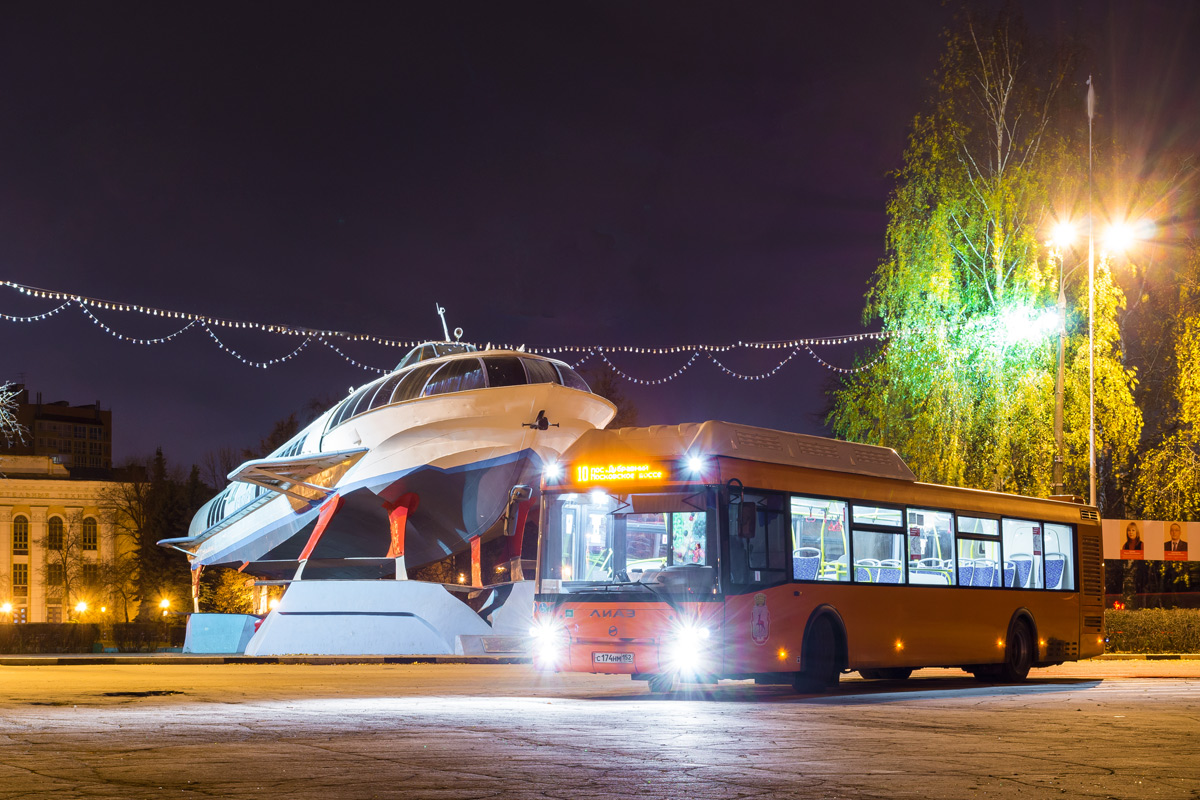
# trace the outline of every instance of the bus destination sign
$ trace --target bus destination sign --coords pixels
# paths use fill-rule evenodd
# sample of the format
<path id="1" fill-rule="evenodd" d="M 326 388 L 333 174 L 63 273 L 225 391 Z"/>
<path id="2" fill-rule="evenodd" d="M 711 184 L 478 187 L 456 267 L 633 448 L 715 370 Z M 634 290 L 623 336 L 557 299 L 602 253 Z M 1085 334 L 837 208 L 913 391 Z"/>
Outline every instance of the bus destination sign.
<path id="1" fill-rule="evenodd" d="M 619 463 L 617 464 L 578 464 L 574 466 L 573 475 L 576 484 L 610 483 L 622 483 L 660 481 L 664 479 L 666 472 L 661 465 L 649 463 Z"/>

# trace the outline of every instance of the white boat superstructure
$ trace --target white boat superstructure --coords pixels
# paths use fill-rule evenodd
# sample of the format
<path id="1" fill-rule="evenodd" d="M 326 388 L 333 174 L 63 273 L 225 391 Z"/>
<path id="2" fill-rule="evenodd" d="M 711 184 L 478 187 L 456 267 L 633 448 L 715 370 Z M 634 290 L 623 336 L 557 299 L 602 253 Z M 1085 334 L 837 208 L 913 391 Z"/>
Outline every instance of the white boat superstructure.
<path id="1" fill-rule="evenodd" d="M 228 476 L 234 482 L 196 513 L 187 537 L 160 543 L 186 551 L 194 568 L 210 565 L 236 566 L 257 575 L 285 578 L 401 577 L 405 567 L 417 567 L 501 534 L 514 514 L 526 515 L 535 501 L 540 469 L 587 431 L 605 426 L 615 414 L 615 406 L 593 392 L 565 362 L 513 350 L 480 350 L 455 342 L 430 342 L 412 351 L 391 373 L 355 390 L 270 456 L 246 462 Z"/>

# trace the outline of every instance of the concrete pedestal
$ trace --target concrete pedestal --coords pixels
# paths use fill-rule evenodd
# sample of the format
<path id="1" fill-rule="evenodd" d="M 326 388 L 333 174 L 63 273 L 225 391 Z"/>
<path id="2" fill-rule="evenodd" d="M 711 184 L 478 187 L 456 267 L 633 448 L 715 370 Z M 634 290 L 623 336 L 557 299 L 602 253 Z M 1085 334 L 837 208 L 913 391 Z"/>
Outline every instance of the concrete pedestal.
<path id="1" fill-rule="evenodd" d="M 314 654 L 319 655 L 451 655 L 456 653 L 456 636 L 487 636 L 492 628 L 470 608 L 440 585 L 415 581 L 302 581 L 291 583 L 279 604 L 266 618 L 246 647 L 246 656 Z"/>
<path id="2" fill-rule="evenodd" d="M 257 616 L 236 614 L 196 613 L 189 615 L 183 653 L 224 654 L 243 653 L 255 630 L 255 625 L 259 620 Z"/>

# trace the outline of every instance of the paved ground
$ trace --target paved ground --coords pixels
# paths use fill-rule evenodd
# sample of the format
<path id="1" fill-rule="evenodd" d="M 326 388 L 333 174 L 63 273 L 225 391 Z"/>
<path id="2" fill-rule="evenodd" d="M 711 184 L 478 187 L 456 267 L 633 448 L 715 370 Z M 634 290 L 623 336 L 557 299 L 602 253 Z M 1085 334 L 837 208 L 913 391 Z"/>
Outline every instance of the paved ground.
<path id="1" fill-rule="evenodd" d="M 1013 797 L 1200 798 L 1200 661 L 1108 661 L 1037 671 L 1037 680 L 1020 687 L 985 687 L 952 670 L 925 670 L 903 684 L 845 679 L 839 692 L 820 696 L 792 694 L 781 687 L 727 684 L 705 694 L 648 695 L 643 684 L 596 676 L 538 676 L 526 665 L 160 665 L 0 667 L 0 798 L 409 798 L 921 798 Z"/>

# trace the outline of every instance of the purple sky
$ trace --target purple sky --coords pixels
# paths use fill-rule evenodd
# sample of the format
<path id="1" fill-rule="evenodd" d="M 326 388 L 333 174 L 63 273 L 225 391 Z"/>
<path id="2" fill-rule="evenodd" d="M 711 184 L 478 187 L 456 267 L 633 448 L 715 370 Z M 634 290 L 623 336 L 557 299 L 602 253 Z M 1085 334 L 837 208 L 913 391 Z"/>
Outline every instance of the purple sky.
<path id="1" fill-rule="evenodd" d="M 28 4 L 0 9 L 0 277 L 41 287 L 216 316 L 340 329 L 406 339 L 438 336 L 437 301 L 471 341 L 659 345 L 859 333 L 863 291 L 883 252 L 886 202 L 912 117 L 922 109 L 953 8 L 935 2 L 842 4 L 817 12 L 807 3 L 678 2 L 358 4 Z M 172 461 L 190 463 L 212 447 L 248 445 L 313 396 L 337 397 L 371 377 L 317 346 L 284 365 L 262 372 L 237 363 L 196 330 L 155 348 L 118 342 L 73 310 L 36 325 L 0 322 L 0 377 L 23 380 L 46 398 L 113 407 L 116 459 L 163 447 Z M 1097 135 L 1114 136 L 1138 158 L 1197 148 L 1200 137 L 1200 6 L 1181 1 L 1029 4 L 1029 25 L 1041 36 L 1078 28 L 1089 44 L 1101 104 Z M 768 381 L 748 383 L 726 378 L 705 362 L 666 387 L 629 390 L 644 424 L 717 418 L 819 434 L 828 371 L 803 354 Z M 296 340 L 238 332 L 229 342 L 254 359 L 277 358 Z M 172 321 L 108 312 L 104 321 L 133 336 L 161 336 L 175 329 Z M 619 359 L 633 374 L 658 378 L 685 360 L 677 357 Z M 371 364 L 392 367 L 403 352 L 354 343 L 346 351 Z M 50 307 L 0 289 L 0 312 L 22 314 Z M 735 370 L 761 372 L 779 358 L 744 352 L 727 359 Z M 832 363 L 851 365 L 852 347 L 822 349 Z"/>

